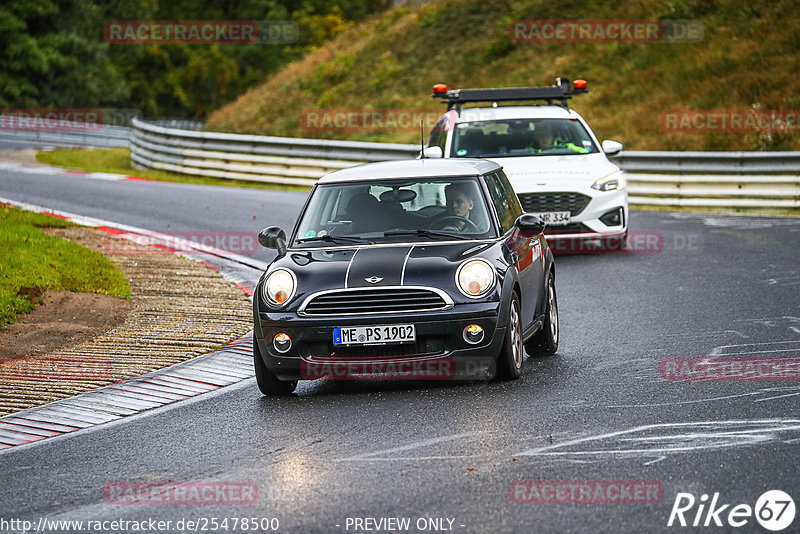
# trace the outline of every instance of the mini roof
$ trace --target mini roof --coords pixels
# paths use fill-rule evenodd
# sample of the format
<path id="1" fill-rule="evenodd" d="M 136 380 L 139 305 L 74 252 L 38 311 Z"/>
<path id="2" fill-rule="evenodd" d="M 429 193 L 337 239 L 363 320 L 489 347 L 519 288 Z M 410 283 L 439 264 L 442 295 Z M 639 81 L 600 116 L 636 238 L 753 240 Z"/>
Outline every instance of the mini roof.
<path id="1" fill-rule="evenodd" d="M 335 183 L 350 181 L 361 181 L 406 178 L 463 177 L 467 178 L 490 173 L 503 168 L 490 160 L 472 159 L 427 158 L 419 159 L 394 161 L 364 164 L 336 171 L 317 180 L 319 184 Z"/>

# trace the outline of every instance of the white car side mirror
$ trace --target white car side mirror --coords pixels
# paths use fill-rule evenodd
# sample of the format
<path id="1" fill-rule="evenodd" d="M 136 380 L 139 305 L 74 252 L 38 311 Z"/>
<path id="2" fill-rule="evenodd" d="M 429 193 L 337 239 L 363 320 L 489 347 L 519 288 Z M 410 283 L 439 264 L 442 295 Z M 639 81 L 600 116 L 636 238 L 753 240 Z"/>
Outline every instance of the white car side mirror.
<path id="1" fill-rule="evenodd" d="M 443 158 L 443 152 L 441 147 L 437 146 L 428 146 L 430 147 L 425 147 L 423 153 L 425 158 Z"/>
<path id="2" fill-rule="evenodd" d="M 618 142 L 610 140 L 604 140 L 602 143 L 602 148 L 605 154 L 609 156 L 613 156 L 618 154 L 622 151 L 623 145 Z"/>

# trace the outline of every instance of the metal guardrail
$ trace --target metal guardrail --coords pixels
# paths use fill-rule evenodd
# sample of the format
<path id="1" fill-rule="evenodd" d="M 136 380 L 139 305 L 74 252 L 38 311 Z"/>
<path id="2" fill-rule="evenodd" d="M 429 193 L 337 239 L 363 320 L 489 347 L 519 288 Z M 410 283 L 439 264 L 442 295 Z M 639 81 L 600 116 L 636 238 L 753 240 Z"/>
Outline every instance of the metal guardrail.
<path id="1" fill-rule="evenodd" d="M 412 145 L 290 138 L 179 130 L 134 119 L 132 123 L 134 131 L 131 140 L 131 158 L 136 168 L 165 170 L 185 174 L 284 184 L 313 185 L 318 178 L 330 172 L 362 162 L 394 160 L 417 157 L 419 146 Z"/>
<path id="2" fill-rule="evenodd" d="M 800 174 L 800 152 L 706 152 L 632 151 L 623 151 L 620 156 L 613 158 L 627 173 L 658 172 L 689 174 L 699 173 L 744 175 L 759 174 Z"/>
<path id="3" fill-rule="evenodd" d="M 132 127 L 104 126 L 69 132 L 0 130 L 0 142 L 14 142 L 56 146 L 130 146 L 133 166 L 140 169 L 159 169 L 184 174 L 284 184 L 313 185 L 318 178 L 330 172 L 362 162 L 395 160 L 418 157 L 419 145 L 358 142 L 261 136 L 198 131 L 202 124 L 192 121 L 171 120 L 148 122 L 133 118 Z M 625 151 L 612 159 L 625 171 L 629 186 L 629 201 L 638 205 L 800 209 L 800 152 L 687 152 Z"/>
<path id="4" fill-rule="evenodd" d="M 72 123 L 72 129 L 59 129 L 55 127 L 19 127 L 19 117 L 13 116 L 0 115 L 0 143 L 13 146 L 60 147 L 128 147 L 133 130 L 129 127 L 79 123 Z"/>
<path id="5" fill-rule="evenodd" d="M 800 208 L 800 175 L 683 175 L 626 173 L 629 193 L 629 202 L 637 205 L 662 206 L 752 208 L 767 208 L 796 209 Z"/>
<path id="6" fill-rule="evenodd" d="M 286 184 L 311 185 L 323 174 L 361 162 L 392 160 L 417 157 L 419 145 L 373 143 L 275 137 L 179 130 L 134 119 L 131 146 L 131 157 L 136 167 L 167 170 L 180 173 Z M 630 202 L 641 205 L 755 208 L 800 208 L 800 152 L 657 152 L 625 151 L 613 159 L 627 174 Z"/>

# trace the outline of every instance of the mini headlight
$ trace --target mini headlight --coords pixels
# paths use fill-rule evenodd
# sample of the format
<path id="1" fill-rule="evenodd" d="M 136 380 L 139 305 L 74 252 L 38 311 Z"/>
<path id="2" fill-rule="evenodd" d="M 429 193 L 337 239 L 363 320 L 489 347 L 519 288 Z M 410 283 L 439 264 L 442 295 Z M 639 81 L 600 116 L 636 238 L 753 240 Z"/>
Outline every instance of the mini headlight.
<path id="1" fill-rule="evenodd" d="M 263 295 L 266 301 L 273 306 L 280 307 L 289 301 L 292 297 L 296 289 L 296 278 L 292 271 L 285 269 L 277 269 L 268 276 L 263 286 Z"/>
<path id="2" fill-rule="evenodd" d="M 495 284 L 496 278 L 495 268 L 488 261 L 481 259 L 473 259 L 462 263 L 457 272 L 456 279 L 458 287 L 463 294 L 469 297 L 482 297 L 492 290 Z"/>
<path id="3" fill-rule="evenodd" d="M 607 191 L 620 190 L 624 188 L 626 184 L 621 172 L 615 172 L 605 177 L 598 179 L 592 184 L 591 188 L 601 191 Z"/>

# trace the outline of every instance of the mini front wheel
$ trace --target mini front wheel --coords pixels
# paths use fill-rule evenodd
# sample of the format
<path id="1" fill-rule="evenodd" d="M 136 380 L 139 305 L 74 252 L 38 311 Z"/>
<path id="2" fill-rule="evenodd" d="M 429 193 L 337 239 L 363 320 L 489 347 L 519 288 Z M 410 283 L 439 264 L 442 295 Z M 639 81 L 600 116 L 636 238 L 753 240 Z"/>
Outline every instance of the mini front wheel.
<path id="1" fill-rule="evenodd" d="M 261 356 L 257 340 L 253 338 L 253 348 L 255 375 L 260 392 L 267 396 L 286 396 L 293 393 L 297 385 L 297 381 L 282 381 L 266 367 Z"/>
<path id="2" fill-rule="evenodd" d="M 497 372 L 496 377 L 500 380 L 514 380 L 519 378 L 521 374 L 523 355 L 522 334 L 522 330 L 519 300 L 516 293 L 512 293 L 509 309 L 505 336 L 500 354 L 497 361 Z"/>
<path id="3" fill-rule="evenodd" d="M 554 278 L 551 274 L 548 278 L 547 301 L 547 305 L 545 313 L 545 319 L 541 329 L 525 344 L 525 349 L 530 356 L 546 356 L 554 354 L 558 350 L 559 334 L 558 309 Z"/>

